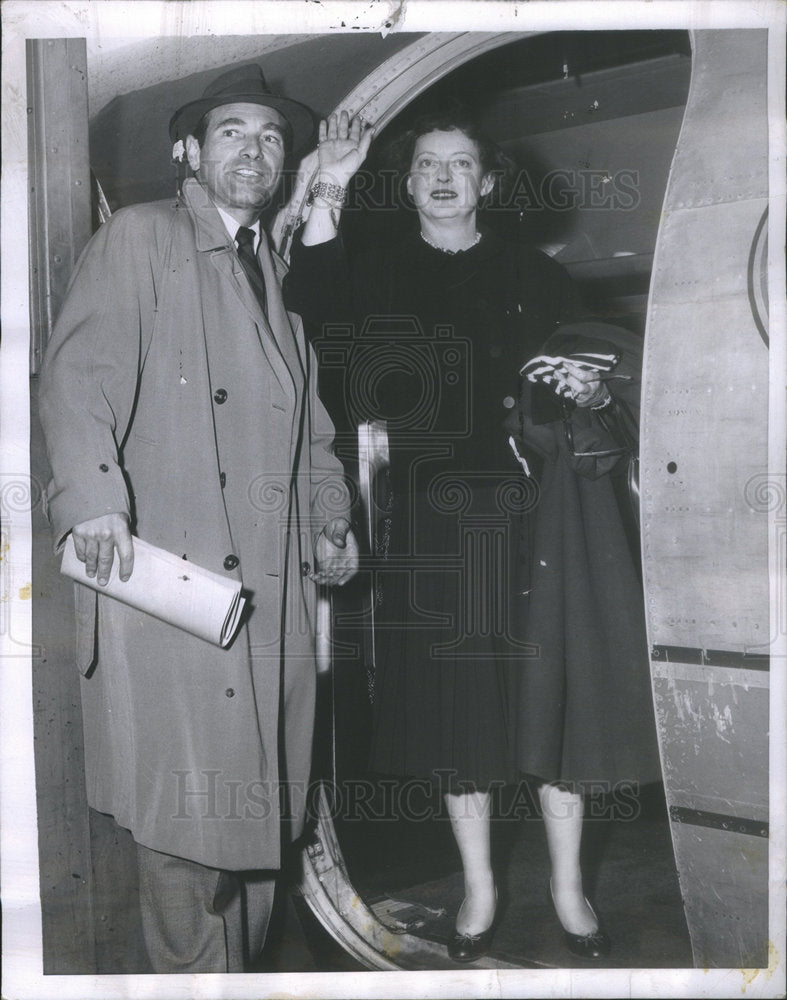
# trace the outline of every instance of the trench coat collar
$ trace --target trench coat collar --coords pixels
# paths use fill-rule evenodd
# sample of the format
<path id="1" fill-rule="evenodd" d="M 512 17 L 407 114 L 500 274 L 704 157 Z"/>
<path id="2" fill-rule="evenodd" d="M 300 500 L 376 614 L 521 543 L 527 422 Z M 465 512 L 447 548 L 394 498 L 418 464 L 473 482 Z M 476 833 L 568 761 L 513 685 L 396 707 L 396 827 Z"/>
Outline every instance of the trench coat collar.
<path id="1" fill-rule="evenodd" d="M 187 178 L 182 185 L 182 196 L 194 220 L 196 245 L 198 251 L 203 252 L 224 248 L 231 249 L 233 243 L 219 213 L 204 187 L 194 178 Z"/>
<path id="2" fill-rule="evenodd" d="M 268 295 L 268 319 L 264 314 L 246 276 L 236 252 L 233 238 L 229 234 L 219 213 L 202 185 L 194 178 L 188 178 L 183 182 L 182 195 L 194 222 L 197 251 L 210 253 L 213 264 L 224 273 L 257 326 L 262 346 L 271 365 L 272 370 L 283 391 L 292 397 L 297 394 L 293 375 L 296 370 L 303 370 L 303 365 L 288 317 L 281 302 L 280 284 L 272 264 L 264 230 L 260 228 L 260 239 L 257 255 L 265 278 Z"/>

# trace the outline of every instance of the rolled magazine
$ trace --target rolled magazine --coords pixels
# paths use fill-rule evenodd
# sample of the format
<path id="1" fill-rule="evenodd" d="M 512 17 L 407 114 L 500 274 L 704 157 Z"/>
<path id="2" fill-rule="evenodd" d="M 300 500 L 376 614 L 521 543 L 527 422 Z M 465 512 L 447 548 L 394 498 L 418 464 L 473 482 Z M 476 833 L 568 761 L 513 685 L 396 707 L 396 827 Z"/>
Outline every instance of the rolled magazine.
<path id="1" fill-rule="evenodd" d="M 237 631 L 245 601 L 241 594 L 242 582 L 229 579 L 155 546 L 137 537 L 133 537 L 134 565 L 130 579 L 124 582 L 119 579 L 119 560 L 116 553 L 107 585 L 99 586 L 96 578 L 87 577 L 84 563 L 77 558 L 73 540 L 70 534 L 66 539 L 61 568 L 62 573 L 80 583 L 221 647 L 227 646 Z"/>

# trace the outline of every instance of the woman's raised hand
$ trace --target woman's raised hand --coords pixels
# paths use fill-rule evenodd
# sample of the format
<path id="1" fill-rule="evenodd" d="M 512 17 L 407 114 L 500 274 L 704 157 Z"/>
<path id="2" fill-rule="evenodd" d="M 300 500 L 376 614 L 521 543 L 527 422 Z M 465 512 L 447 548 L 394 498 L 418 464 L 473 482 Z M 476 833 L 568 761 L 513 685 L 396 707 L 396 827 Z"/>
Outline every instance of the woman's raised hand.
<path id="1" fill-rule="evenodd" d="M 343 110 L 338 114 L 334 113 L 320 122 L 319 129 L 318 161 L 320 179 L 344 187 L 364 162 L 375 130 L 357 115 L 351 119 L 347 111 Z"/>
<path id="2" fill-rule="evenodd" d="M 319 124 L 318 167 L 312 183 L 308 217 L 301 233 L 301 240 L 304 246 L 311 246 L 332 240 L 338 232 L 341 212 L 349 182 L 364 161 L 375 131 L 357 116 L 351 120 L 347 111 L 331 114 Z"/>

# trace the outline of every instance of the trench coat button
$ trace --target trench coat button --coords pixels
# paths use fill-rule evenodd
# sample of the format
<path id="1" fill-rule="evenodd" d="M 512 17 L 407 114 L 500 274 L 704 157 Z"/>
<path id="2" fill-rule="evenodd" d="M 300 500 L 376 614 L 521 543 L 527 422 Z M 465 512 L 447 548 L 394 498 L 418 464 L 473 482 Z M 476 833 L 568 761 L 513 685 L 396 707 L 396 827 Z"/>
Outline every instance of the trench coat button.
<path id="1" fill-rule="evenodd" d="M 515 406 L 515 402 L 514 398 L 510 396 L 505 396 L 502 402 L 503 406 L 507 409 L 511 409 Z"/>
<path id="2" fill-rule="evenodd" d="M 220 476 L 220 484 L 222 489 L 225 488 L 226 484 L 226 473 L 221 471 Z"/>
<path id="3" fill-rule="evenodd" d="M 225 694 L 227 698 L 233 698 L 235 694 L 234 689 L 230 688 L 226 689 Z"/>
<path id="4" fill-rule="evenodd" d="M 233 554 L 229 554 L 223 561 L 223 565 L 226 570 L 232 570 L 236 568 L 239 564 L 239 560 L 237 556 Z"/>
<path id="5" fill-rule="evenodd" d="M 100 471 L 105 473 L 109 471 L 109 466 L 105 463 L 101 463 L 99 466 Z"/>
<path id="6" fill-rule="evenodd" d="M 214 399 L 217 404 L 223 404 L 226 400 L 228 395 L 226 389 L 220 388 L 215 391 L 214 395 Z"/>
<path id="7" fill-rule="evenodd" d="M 305 561 L 301 563 L 301 570 L 302 576 L 308 576 L 311 568 L 309 562 Z"/>

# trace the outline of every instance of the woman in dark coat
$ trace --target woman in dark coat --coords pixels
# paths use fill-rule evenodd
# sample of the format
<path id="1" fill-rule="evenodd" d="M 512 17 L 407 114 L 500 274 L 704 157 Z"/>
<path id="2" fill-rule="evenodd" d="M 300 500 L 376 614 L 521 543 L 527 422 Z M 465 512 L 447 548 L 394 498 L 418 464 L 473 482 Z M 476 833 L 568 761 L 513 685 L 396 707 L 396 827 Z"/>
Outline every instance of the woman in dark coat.
<path id="1" fill-rule="evenodd" d="M 546 342 L 540 355 L 525 365 L 519 418 L 520 447 L 543 458 L 535 526 L 527 636 L 539 651 L 520 674 L 517 728 L 518 763 L 523 771 L 541 780 L 539 791 L 552 864 L 551 893 L 570 951 L 586 959 L 599 959 L 608 952 L 610 944 L 583 892 L 580 857 L 584 793 L 593 790 L 610 792 L 660 779 L 648 665 L 637 524 L 636 471 L 640 395 L 641 337 L 605 323 L 585 322 L 563 327 Z"/>
<path id="2" fill-rule="evenodd" d="M 371 419 L 386 420 L 389 434 L 393 506 L 387 565 L 377 577 L 383 600 L 377 612 L 373 770 L 441 782 L 464 868 L 465 895 L 448 952 L 457 961 L 473 961 L 488 949 L 497 901 L 490 856 L 490 786 L 514 780 L 517 772 L 511 730 L 511 682 L 530 651 L 521 632 L 526 581 L 515 577 L 527 561 L 522 552 L 525 514 L 533 499 L 502 425 L 517 403 L 518 369 L 578 301 L 563 270 L 540 252 L 509 244 L 477 227 L 477 205 L 493 191 L 502 159 L 469 121 L 446 116 L 421 120 L 399 142 L 409 196 L 418 214 L 412 232 L 398 243 L 384 245 L 349 265 L 336 234 L 346 185 L 365 156 L 371 136 L 344 114 L 321 124 L 320 171 L 311 190 L 311 211 L 300 242 L 295 240 L 285 294 L 289 307 L 317 324 L 353 322 L 355 331 L 343 342 L 327 330 L 322 344 L 349 367 L 345 402 L 349 426 Z"/>

